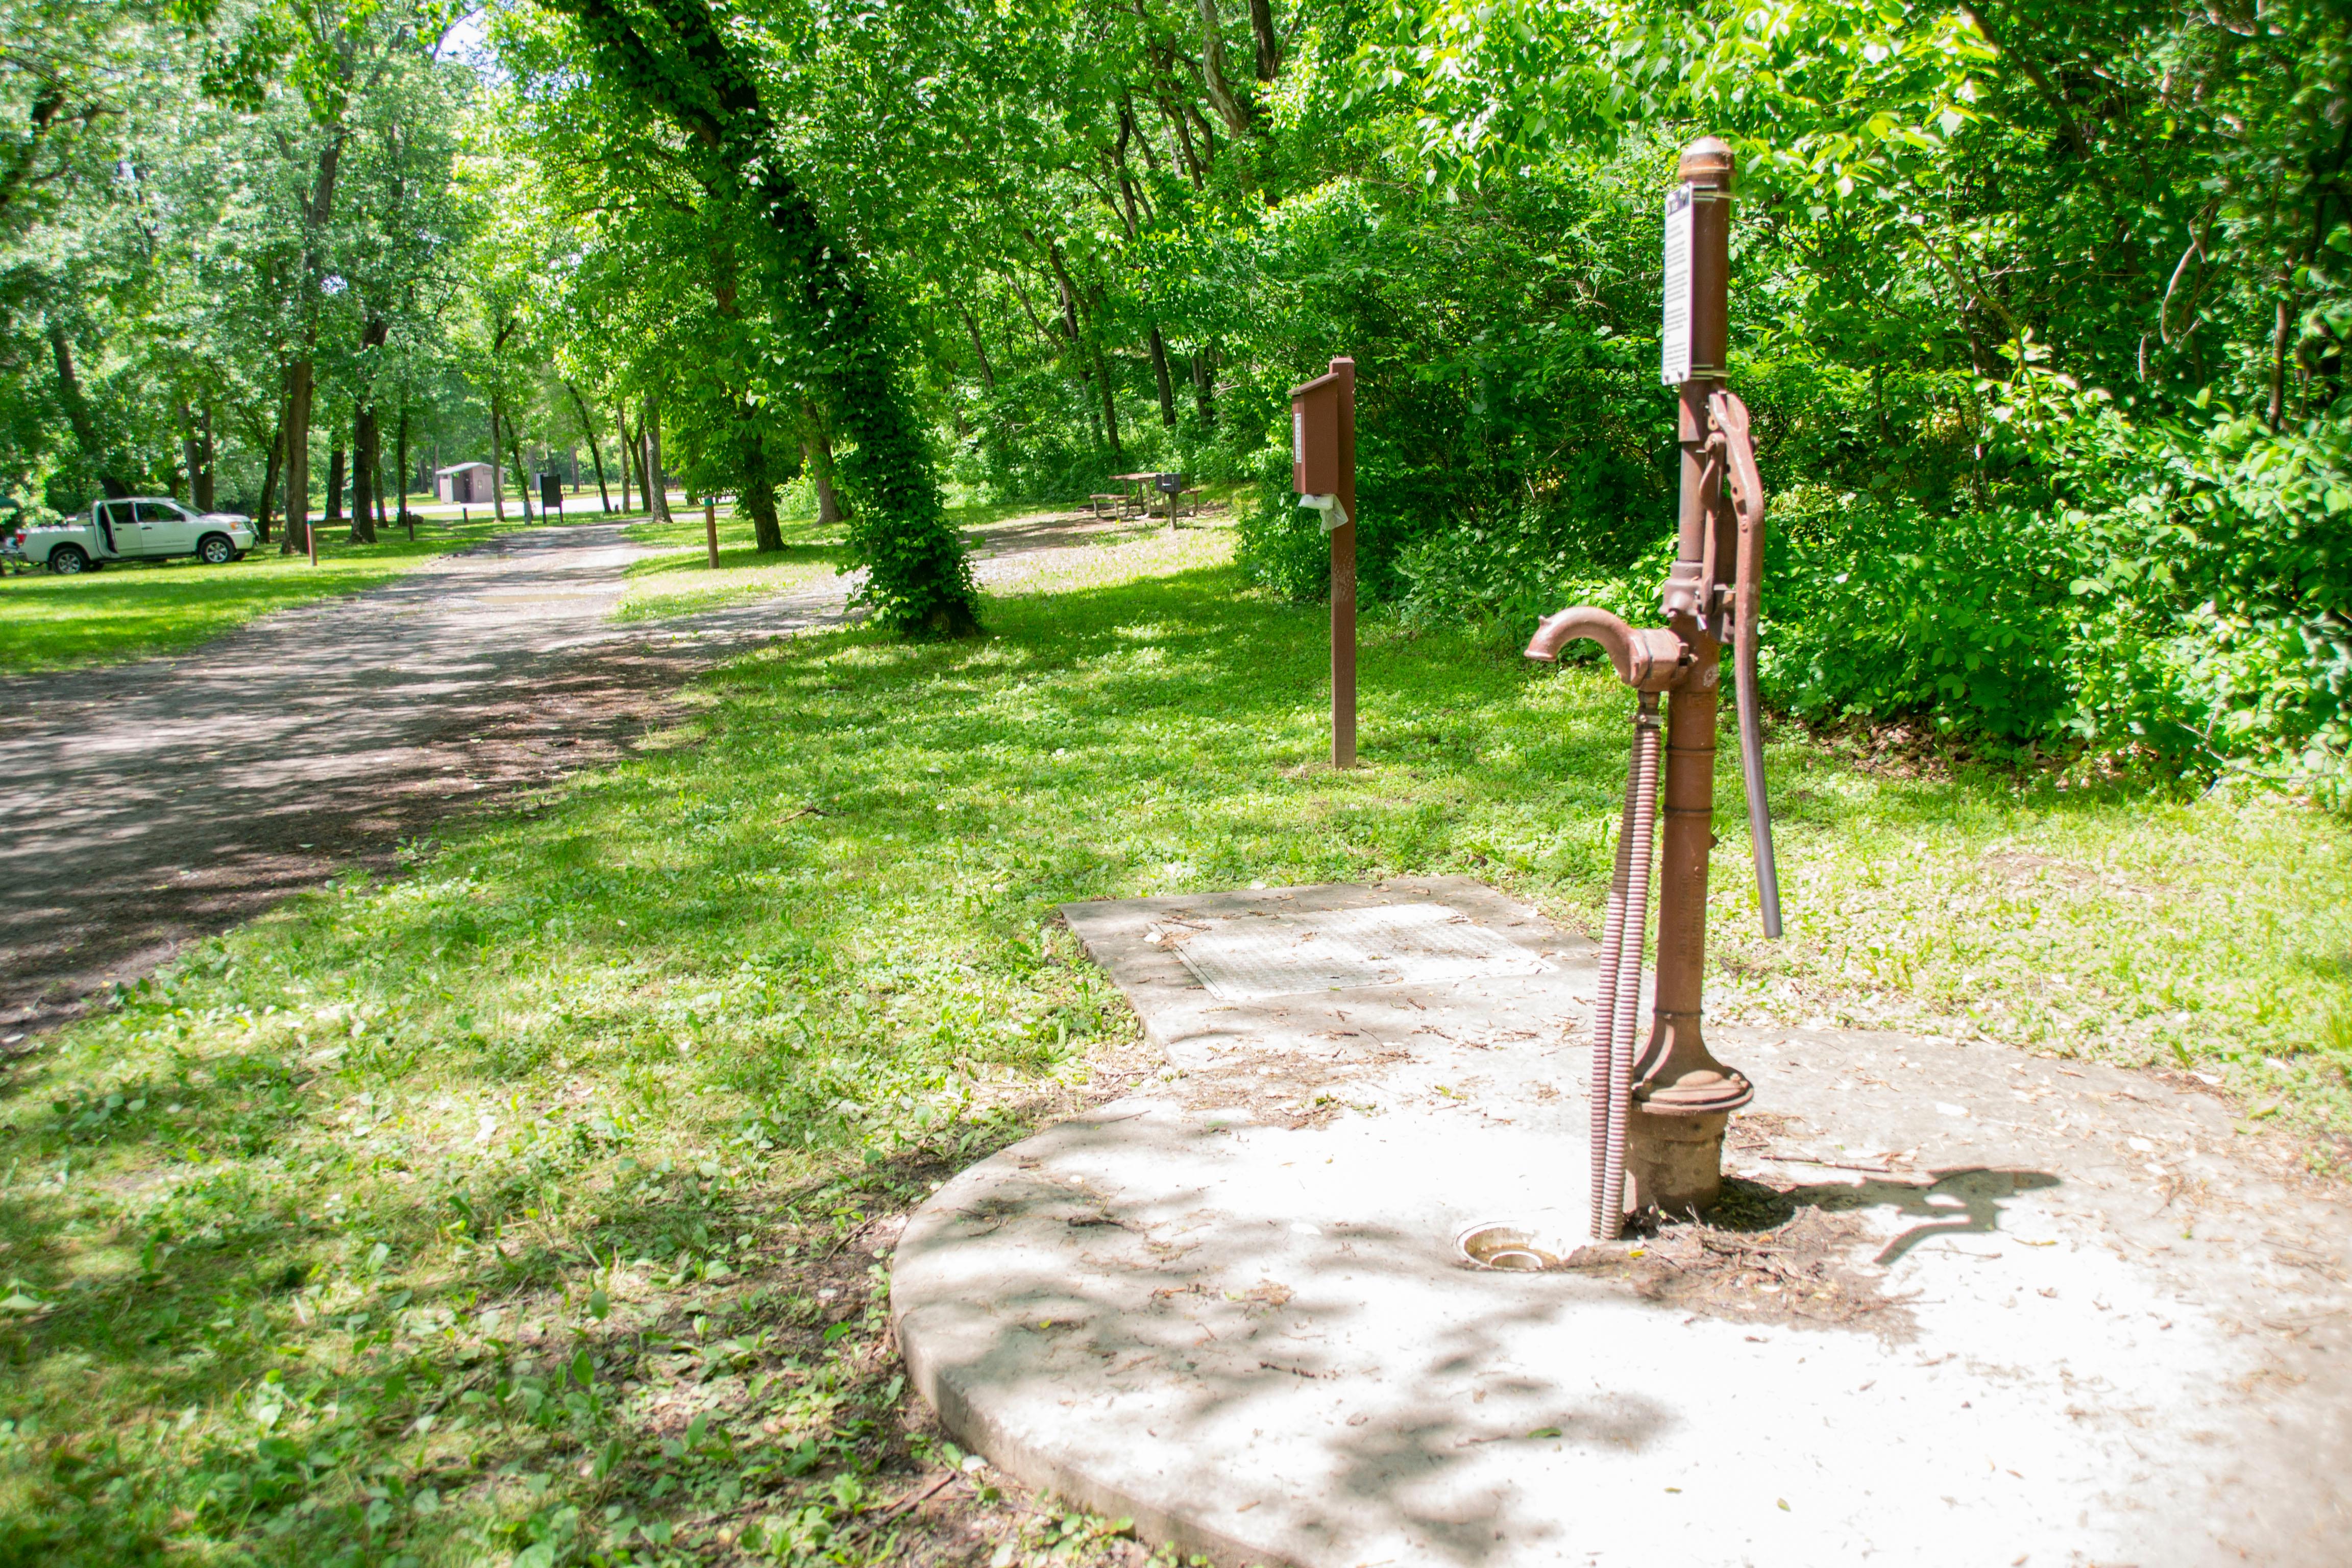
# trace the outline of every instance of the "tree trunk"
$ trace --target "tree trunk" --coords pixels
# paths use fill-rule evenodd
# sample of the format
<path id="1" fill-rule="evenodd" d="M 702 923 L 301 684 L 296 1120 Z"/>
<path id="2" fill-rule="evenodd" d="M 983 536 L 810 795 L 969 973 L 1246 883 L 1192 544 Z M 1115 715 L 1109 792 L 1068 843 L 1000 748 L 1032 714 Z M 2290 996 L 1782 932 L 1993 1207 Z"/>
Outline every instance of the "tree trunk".
<path id="1" fill-rule="evenodd" d="M 1162 335 L 1156 323 L 1149 329 L 1148 345 L 1156 380 L 1158 393 L 1164 426 L 1173 429 L 1177 423 L 1173 389 Z"/>
<path id="2" fill-rule="evenodd" d="M 574 385 L 567 381 L 564 388 L 573 402 L 590 447 L 599 487 L 601 509 L 604 514 L 610 515 L 614 510 L 606 486 L 605 472 L 601 454 L 601 449 L 587 406 Z"/>
<path id="3" fill-rule="evenodd" d="M 619 441 L 618 456 L 620 463 L 623 493 L 620 510 L 625 515 L 634 509 L 631 490 L 633 471 L 630 456 L 631 440 L 625 405 L 616 405 L 616 421 Z"/>
<path id="4" fill-rule="evenodd" d="M 990 362 L 975 321 L 967 309 L 961 311 L 974 350 L 984 390 L 992 395 L 997 388 Z"/>
<path id="5" fill-rule="evenodd" d="M 1100 392 L 1103 420 L 1113 462 L 1123 466 L 1125 460 L 1118 425 L 1114 392 L 1097 332 L 1092 331 L 1091 311 L 1087 312 L 1087 320 L 1081 325 L 1077 293 L 1055 246 L 1048 249 L 1063 289 L 1076 343 L 1090 361 Z"/>
<path id="6" fill-rule="evenodd" d="M 362 406 L 354 415 L 352 480 L 352 540 L 356 542 L 377 542 L 376 515 L 381 469 L 380 434 L 373 406 Z"/>
<path id="7" fill-rule="evenodd" d="M 288 554 L 307 552 L 310 547 L 309 439 L 313 395 L 313 362 L 306 355 L 289 364 L 285 433 L 285 506 L 286 528 L 281 551 Z"/>
<path id="8" fill-rule="evenodd" d="M 341 156 L 347 132 L 339 125 L 321 151 L 312 193 L 303 216 L 305 234 L 302 276 L 307 285 L 301 356 L 289 365 L 286 440 L 287 528 L 283 549 L 288 554 L 310 550 L 309 444 L 315 387 L 316 302 L 324 268 L 317 237 L 331 218 Z"/>
<path id="9" fill-rule="evenodd" d="M 103 440 L 80 384 L 63 325 L 52 323 L 49 331 L 58 388 L 58 396 L 83 458 L 109 498 L 120 498 L 131 495 L 131 487 L 105 453 Z"/>
<path id="10" fill-rule="evenodd" d="M 1107 434 L 1107 444 L 1115 466 L 1124 462 L 1116 419 L 1115 403 L 1099 351 L 1082 326 L 1077 292 L 1065 265 L 1057 242 L 1042 245 L 1055 278 L 1063 308 L 1063 327 L 1083 394 L 1090 400 L 1089 419 L 1100 439 Z M 1099 415 L 1092 405 L 1098 394 Z"/>
<path id="11" fill-rule="evenodd" d="M 507 520 L 507 482 L 498 472 L 507 459 L 499 455 L 505 449 L 499 445 L 499 400 L 494 396 L 490 400 L 490 510 L 501 523 Z"/>
<path id="12" fill-rule="evenodd" d="M 1199 416 L 1204 427 L 1214 428 L 1216 422 L 1213 384 L 1215 361 L 1213 345 L 1204 342 L 1192 356 L 1192 372 Z"/>
<path id="13" fill-rule="evenodd" d="M 408 496 L 410 492 L 409 446 L 410 414 L 404 386 L 396 428 L 395 447 L 395 465 L 401 479 L 395 526 L 405 526 L 408 519 Z"/>
<path id="14" fill-rule="evenodd" d="M 374 404 L 374 368 L 381 361 L 377 353 L 388 338 L 388 322 L 380 316 L 370 316 L 361 338 L 362 379 L 359 396 L 355 400 L 352 459 L 352 540 L 361 542 L 376 543 L 382 489 L 381 432 Z"/>
<path id="15" fill-rule="evenodd" d="M 783 543 L 774 495 L 775 484 L 764 441 L 759 430 L 754 411 L 746 406 L 738 411 L 741 425 L 740 443 L 741 476 L 737 493 L 738 510 L 750 516 L 753 523 L 756 551 L 762 552 L 782 551 Z"/>
<path id="16" fill-rule="evenodd" d="M 658 401 L 652 393 L 646 395 L 641 428 L 646 447 L 646 479 L 653 514 L 658 521 L 668 522 L 672 521 L 667 500 L 667 478 L 662 467 L 660 411 Z"/>
<path id="17" fill-rule="evenodd" d="M 209 402 L 201 410 L 201 434 L 199 447 L 201 464 L 192 488 L 195 507 L 201 513 L 215 510 L 217 499 L 215 466 L 217 457 L 214 431 L 214 409 Z"/>
<path id="18" fill-rule="evenodd" d="M 1172 126 L 1188 176 L 1196 192 L 1205 189 L 1204 173 L 1201 159 L 1193 146 L 1189 126 L 1183 115 L 1170 106 L 1165 99 L 1155 98 L 1154 102 Z"/>
<path id="19" fill-rule="evenodd" d="M 821 527 L 839 524 L 844 515 L 833 477 L 833 464 L 828 438 L 819 432 L 803 440 L 803 458 L 811 474 L 818 502 L 817 521 Z"/>
<path id="20" fill-rule="evenodd" d="M 2290 299 L 2283 295 L 2276 303 L 2268 386 L 2267 423 L 2273 434 L 2281 428 L 2284 412 L 2284 371 L 2291 312 Z M 2282 286 L 2291 289 L 2291 281 Z"/>
<path id="21" fill-rule="evenodd" d="M 342 521 L 343 489 L 345 482 L 346 448 L 340 444 L 331 447 L 322 522 L 330 527 Z"/>
<path id="22" fill-rule="evenodd" d="M 267 543 L 270 538 L 272 504 L 281 470 L 286 423 L 284 405 L 281 399 L 277 427 L 272 434 L 265 468 L 265 478 L 257 514 L 254 519 L 257 543 Z"/>
<path id="23" fill-rule="evenodd" d="M 1274 80 L 1279 69 L 1282 57 L 1280 44 L 1276 32 L 1269 0 L 1249 0 L 1250 17 L 1255 47 L 1255 67 L 1257 79 L 1267 83 Z"/>
<path id="24" fill-rule="evenodd" d="M 506 426 L 506 436 L 520 498 L 521 510 L 526 523 L 534 521 L 531 494 L 530 476 L 524 463 L 519 443 L 519 432 L 510 419 Z"/>
<path id="25" fill-rule="evenodd" d="M 1247 133 L 1252 125 L 1249 100 L 1234 92 L 1227 71 L 1223 39 L 1215 0 L 1198 0 L 1203 30 L 1202 78 L 1204 89 L 1218 115 L 1235 136 Z"/>
<path id="26" fill-rule="evenodd" d="M 175 421 L 181 435 L 181 468 L 184 472 L 189 503 L 194 507 L 196 480 L 201 465 L 194 413 L 183 400 L 175 405 Z M 175 498 L 181 493 L 176 489 L 173 492 Z M 195 508 L 201 511 L 210 508 Z"/>

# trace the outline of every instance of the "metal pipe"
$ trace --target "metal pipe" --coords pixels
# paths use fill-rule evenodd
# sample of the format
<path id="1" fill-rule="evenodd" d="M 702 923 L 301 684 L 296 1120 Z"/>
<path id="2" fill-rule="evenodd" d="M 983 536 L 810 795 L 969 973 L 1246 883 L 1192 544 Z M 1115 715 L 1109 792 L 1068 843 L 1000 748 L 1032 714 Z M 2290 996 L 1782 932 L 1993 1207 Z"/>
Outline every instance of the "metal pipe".
<path id="1" fill-rule="evenodd" d="M 1591 1074 L 1591 1234 L 1599 1240 L 1615 1239 L 1622 1226 L 1622 1130 L 1624 1122 L 1615 1068 L 1619 1034 L 1617 992 L 1630 889 L 1639 767 L 1629 766 L 1598 964 Z M 1608 1200 L 1612 1188 L 1620 1194 L 1615 1205 Z M 1635 757 L 1639 757 L 1639 734 L 1637 731 Z"/>
<path id="2" fill-rule="evenodd" d="M 1659 763 L 1659 727 L 1656 694 L 1644 691 L 1635 720 L 1633 763 L 1629 770 L 1627 826 L 1630 831 L 1630 853 L 1623 858 L 1629 871 L 1617 967 L 1608 1079 L 1610 1121 L 1601 1213 L 1607 1225 L 1605 1239 L 1621 1234 L 1624 1211 L 1624 1175 L 1641 980 L 1645 946 Z"/>

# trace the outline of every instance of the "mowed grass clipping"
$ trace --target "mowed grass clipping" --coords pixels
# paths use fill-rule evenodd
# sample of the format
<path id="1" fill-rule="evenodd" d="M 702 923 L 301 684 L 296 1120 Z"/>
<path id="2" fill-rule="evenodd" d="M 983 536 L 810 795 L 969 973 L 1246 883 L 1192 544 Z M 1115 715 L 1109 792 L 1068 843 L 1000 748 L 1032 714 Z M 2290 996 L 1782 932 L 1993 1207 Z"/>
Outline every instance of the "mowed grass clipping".
<path id="1" fill-rule="evenodd" d="M 68 577 L 40 572 L 0 578 L 0 669 L 26 673 L 183 653 L 272 611 L 374 587 L 436 557 L 526 525 L 518 513 L 512 521 L 499 524 L 486 514 L 468 522 L 436 519 L 422 522 L 413 543 L 403 529 L 386 528 L 375 545 L 348 543 L 348 523 L 320 528 L 320 561 L 314 568 L 305 554 L 281 556 L 278 539 L 255 547 L 244 560 L 214 568 L 188 559 L 108 563 L 102 570 Z M 560 526 L 606 520 L 575 511 Z"/>
<path id="2" fill-rule="evenodd" d="M 957 1457 L 921 1439 L 885 1322 L 886 1268 L 860 1242 L 956 1169 L 1069 1104 L 1098 1064 L 1137 1057 L 1129 1015 L 1054 921 L 1065 900 L 1439 871 L 1478 874 L 1589 930 L 1611 862 L 1629 700 L 1593 666 L 1538 668 L 1466 638 L 1367 632 L 1361 770 L 1327 768 L 1324 616 L 1245 596 L 1215 535 L 1188 533 L 1052 556 L 989 606 L 987 640 L 906 646 L 853 629 L 772 646 L 705 679 L 691 719 L 529 812 L 456 831 L 396 881 L 334 886 L 197 950 L 14 1068 L 0 1199 L 0 1561 L 329 1563 L 886 1560 L 926 1527 L 884 1512 L 921 1463 Z M 1885 1020 L 2051 1051 L 2196 1066 L 2247 1094 L 2247 1138 L 2290 1121 L 2344 1130 L 2351 888 L 2343 822 L 2268 799 L 2166 802 L 1991 774 L 1896 777 L 1795 741 L 1773 749 L 1790 938 L 1756 938 L 1736 776 L 1725 752 L 1714 902 L 1718 1016 Z M 1035 1551 L 1045 1525 L 999 1514 Z"/>

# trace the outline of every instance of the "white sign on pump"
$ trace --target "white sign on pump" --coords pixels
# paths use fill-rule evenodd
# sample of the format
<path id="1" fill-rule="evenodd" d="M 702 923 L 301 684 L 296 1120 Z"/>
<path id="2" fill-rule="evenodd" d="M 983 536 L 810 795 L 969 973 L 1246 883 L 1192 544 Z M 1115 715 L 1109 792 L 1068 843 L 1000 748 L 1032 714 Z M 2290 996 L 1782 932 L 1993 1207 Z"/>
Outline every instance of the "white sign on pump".
<path id="1" fill-rule="evenodd" d="M 1664 301 L 1662 343 L 1662 383 L 1676 386 L 1691 377 L 1691 332 L 1693 220 L 1693 188 L 1687 182 L 1669 192 L 1665 199 L 1664 230 Z"/>

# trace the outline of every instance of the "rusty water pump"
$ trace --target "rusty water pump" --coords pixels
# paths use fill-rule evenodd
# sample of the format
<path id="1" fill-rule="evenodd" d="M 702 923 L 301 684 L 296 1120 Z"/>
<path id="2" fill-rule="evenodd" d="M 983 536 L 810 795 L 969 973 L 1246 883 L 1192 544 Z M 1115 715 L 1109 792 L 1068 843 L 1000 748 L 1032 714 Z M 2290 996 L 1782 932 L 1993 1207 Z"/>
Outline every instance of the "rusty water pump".
<path id="1" fill-rule="evenodd" d="M 1734 159 L 1727 142 L 1709 136 L 1691 143 L 1680 157 L 1680 186 L 1668 197 L 1664 380 L 1677 386 L 1681 468 L 1678 554 L 1662 591 L 1663 626 L 1637 628 L 1597 606 L 1572 606 L 1544 620 L 1526 650 L 1529 658 L 1554 660 L 1568 640 L 1587 637 L 1601 645 L 1621 679 L 1639 695 L 1623 814 L 1602 942 L 1594 1022 L 1592 1232 L 1604 1239 L 1621 1234 L 1629 1157 L 1635 1185 L 1633 1207 L 1684 1214 L 1708 1206 L 1719 1192 L 1721 1143 L 1728 1114 L 1753 1099 L 1751 1083 L 1709 1053 L 1700 1027 L 1721 650 L 1733 648 L 1742 771 L 1764 931 L 1776 939 L 1782 931 L 1762 764 L 1756 650 L 1764 547 L 1765 500 L 1742 402 L 1726 387 L 1729 206 Z M 1660 768 L 1663 694 L 1665 806 L 1658 899 L 1658 965 L 1653 1026 L 1645 1050 L 1634 1050 Z"/>

